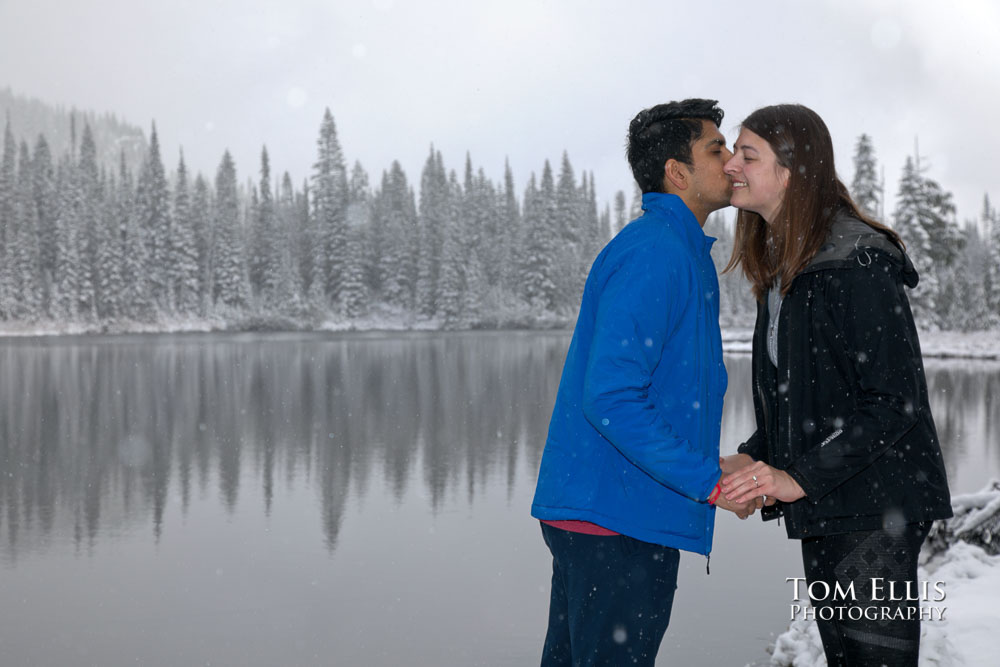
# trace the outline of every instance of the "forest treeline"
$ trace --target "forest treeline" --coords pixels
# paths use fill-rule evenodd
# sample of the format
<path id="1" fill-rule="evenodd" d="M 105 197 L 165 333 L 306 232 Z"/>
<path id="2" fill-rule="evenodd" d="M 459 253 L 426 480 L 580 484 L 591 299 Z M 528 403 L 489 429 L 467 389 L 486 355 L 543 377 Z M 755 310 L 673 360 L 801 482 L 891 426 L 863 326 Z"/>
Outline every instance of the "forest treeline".
<path id="1" fill-rule="evenodd" d="M 577 173 L 565 152 L 555 168 L 547 160 L 519 191 L 508 163 L 501 183 L 492 182 L 467 154 L 461 170 L 447 168 L 442 154 L 431 145 L 417 183 L 395 161 L 374 180 L 358 161 L 348 167 L 329 109 L 321 120 L 311 177 L 297 183 L 272 171 L 266 147 L 261 151 L 259 172 L 241 183 L 229 151 L 223 154 L 213 179 L 188 173 L 182 153 L 172 173 L 166 171 L 155 127 L 136 171 L 122 150 L 115 166 L 102 161 L 90 124 L 70 121 L 68 148 L 56 156 L 43 132 L 32 139 L 17 138 L 9 118 L 4 129 L 0 190 L 0 319 L 12 326 L 69 326 L 77 330 L 176 329 L 195 321 L 217 328 L 411 327 L 430 328 L 557 326 L 572 322 L 589 265 L 606 241 L 640 211 L 638 193 L 616 192 L 612 203 L 599 208 L 593 173 Z M 907 160 L 893 203 L 886 202 L 871 139 L 862 134 L 856 145 L 851 193 L 869 214 L 885 221 L 901 233 L 922 279 L 910 300 L 923 327 L 968 330 L 1000 326 L 1000 219 L 986 196 L 980 219 L 958 224 L 951 195 L 927 175 L 917 154 Z M 723 323 L 748 326 L 756 310 L 741 275 L 721 275 Z M 717 213 L 705 229 L 720 239 L 712 253 L 721 270 L 732 248 L 731 222 Z"/>

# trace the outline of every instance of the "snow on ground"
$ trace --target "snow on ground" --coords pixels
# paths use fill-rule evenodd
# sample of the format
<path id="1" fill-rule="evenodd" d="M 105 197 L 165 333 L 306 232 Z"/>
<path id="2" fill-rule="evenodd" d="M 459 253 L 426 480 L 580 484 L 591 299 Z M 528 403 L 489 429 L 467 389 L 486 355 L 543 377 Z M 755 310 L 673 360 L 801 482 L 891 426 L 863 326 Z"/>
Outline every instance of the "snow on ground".
<path id="1" fill-rule="evenodd" d="M 331 318 L 316 324 L 291 318 L 245 315 L 232 322 L 220 317 L 164 320 L 156 323 L 124 322 L 97 324 L 47 322 L 31 324 L 17 323 L 0 323 L 0 338 L 16 337 L 151 333 L 206 332 L 217 331 L 240 332 L 322 331 L 331 332 L 432 331 L 452 328 L 440 319 L 415 319 L 404 312 L 383 308 L 358 319 Z M 986 359 L 1000 360 L 1000 330 L 979 332 L 920 332 L 923 357 Z M 502 314 L 494 321 L 473 325 L 472 329 L 493 329 L 499 324 L 501 329 L 538 330 L 572 329 L 572 322 L 561 317 L 517 316 L 513 314 Z M 750 353 L 752 343 L 752 328 L 723 328 L 722 335 L 723 349 L 728 353 Z"/>
<path id="2" fill-rule="evenodd" d="M 944 331 L 920 331 L 922 357 L 947 358 L 993 359 L 1000 360 L 1000 331 L 966 332 Z M 730 353 L 747 353 L 751 352 L 752 336 L 752 329 L 723 329 L 723 350 Z"/>
<path id="3" fill-rule="evenodd" d="M 919 667 L 973 667 L 996 664 L 1000 645 L 1000 605 L 995 601 L 1000 593 L 1000 481 L 994 481 L 981 492 L 953 497 L 954 518 L 934 525 L 921 553 L 920 581 L 945 582 L 946 598 L 942 602 L 921 602 L 922 607 L 946 607 L 942 620 L 922 621 Z M 779 635 L 772 650 L 771 665 L 786 667 L 827 667 L 815 621 L 795 620 L 783 634 Z"/>

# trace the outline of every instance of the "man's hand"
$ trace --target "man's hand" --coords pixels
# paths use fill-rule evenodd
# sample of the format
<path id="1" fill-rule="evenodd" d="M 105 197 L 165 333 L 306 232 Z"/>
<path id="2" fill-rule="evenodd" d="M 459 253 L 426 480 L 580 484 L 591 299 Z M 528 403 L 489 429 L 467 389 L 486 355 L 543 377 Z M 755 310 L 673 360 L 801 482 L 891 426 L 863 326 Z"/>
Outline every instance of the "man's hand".
<path id="1" fill-rule="evenodd" d="M 729 475 L 755 462 L 748 454 L 739 453 L 718 458 L 723 475 Z"/>
<path id="2" fill-rule="evenodd" d="M 786 472 L 772 467 L 762 462 L 757 462 L 742 468 L 732 474 L 723 476 L 721 498 L 724 497 L 729 501 L 738 505 L 754 499 L 766 498 L 766 504 L 771 505 L 774 501 L 793 502 L 804 497 L 805 493 L 798 483 Z"/>
<path id="3" fill-rule="evenodd" d="M 725 495 L 720 494 L 716 500 L 715 505 L 720 508 L 734 512 L 741 520 L 751 516 L 761 505 L 760 498 L 752 499 L 750 501 L 742 503 L 737 503 L 730 501 Z"/>

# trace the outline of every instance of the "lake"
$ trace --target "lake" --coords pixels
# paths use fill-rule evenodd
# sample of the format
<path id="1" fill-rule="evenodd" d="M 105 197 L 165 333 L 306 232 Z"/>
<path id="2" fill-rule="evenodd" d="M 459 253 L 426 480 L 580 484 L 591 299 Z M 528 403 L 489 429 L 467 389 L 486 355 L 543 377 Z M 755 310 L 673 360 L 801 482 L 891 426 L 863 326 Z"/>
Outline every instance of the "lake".
<path id="1" fill-rule="evenodd" d="M 569 334 L 564 332 L 222 335 L 215 334 L 9 339 L 0 343 L 0 656 L 9 665 L 537 665 L 546 623 L 550 558 L 528 509 Z M 740 665 L 765 662 L 767 644 L 788 625 L 791 588 L 784 578 L 802 575 L 798 544 L 785 538 L 783 527 L 719 512 L 709 575 L 703 557 L 684 553 L 672 620 L 657 664 Z M 973 492 L 1000 473 L 1000 362 L 928 360 L 926 364 L 934 416 L 941 436 L 953 493 Z M 725 405 L 722 450 L 731 453 L 752 428 L 749 355 L 726 355 L 731 387 Z"/>

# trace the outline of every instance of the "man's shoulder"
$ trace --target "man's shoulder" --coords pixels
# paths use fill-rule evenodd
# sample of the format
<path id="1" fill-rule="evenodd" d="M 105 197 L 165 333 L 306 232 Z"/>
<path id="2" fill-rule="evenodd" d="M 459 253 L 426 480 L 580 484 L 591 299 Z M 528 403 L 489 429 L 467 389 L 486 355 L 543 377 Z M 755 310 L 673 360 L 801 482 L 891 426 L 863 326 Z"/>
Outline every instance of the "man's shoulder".
<path id="1" fill-rule="evenodd" d="M 670 228 L 644 217 L 636 220 L 629 224 L 605 246 L 592 267 L 593 277 L 601 284 L 617 276 L 629 281 L 652 282 L 656 283 L 674 278 L 678 271 L 683 272 L 692 260 L 691 253 Z"/>
<path id="2" fill-rule="evenodd" d="M 689 255 L 682 239 L 674 228 L 667 224 L 658 216 L 648 214 L 634 220 L 624 227 L 607 245 L 605 250 L 612 254 L 641 256 L 646 255 L 661 255 L 668 254 Z"/>

